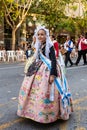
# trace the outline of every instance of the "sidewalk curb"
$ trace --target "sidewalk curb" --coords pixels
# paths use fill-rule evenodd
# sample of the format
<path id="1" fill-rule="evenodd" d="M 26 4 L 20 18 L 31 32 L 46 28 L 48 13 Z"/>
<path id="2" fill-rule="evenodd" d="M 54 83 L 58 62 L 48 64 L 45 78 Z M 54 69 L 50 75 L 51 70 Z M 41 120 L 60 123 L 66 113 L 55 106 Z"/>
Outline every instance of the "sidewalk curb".
<path id="1" fill-rule="evenodd" d="M 25 64 L 27 62 L 25 61 L 19 62 L 21 61 L 17 62 L 6 62 L 0 61 L 0 65 L 7 65 L 11 64 L 9 65 L 16 64 Z"/>

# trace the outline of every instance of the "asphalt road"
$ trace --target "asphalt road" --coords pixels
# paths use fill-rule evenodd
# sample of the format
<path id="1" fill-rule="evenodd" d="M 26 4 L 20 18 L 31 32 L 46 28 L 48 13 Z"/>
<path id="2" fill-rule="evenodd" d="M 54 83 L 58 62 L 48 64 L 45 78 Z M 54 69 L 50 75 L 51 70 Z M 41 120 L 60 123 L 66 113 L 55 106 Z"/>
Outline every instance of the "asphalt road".
<path id="1" fill-rule="evenodd" d="M 18 117 L 16 113 L 17 111 L 17 105 L 18 105 L 17 101 L 20 87 L 24 77 L 23 68 L 24 70 L 24 64 L 22 63 L 18 64 L 14 63 L 16 64 L 0 64 L 0 130 L 87 130 L 87 66 L 83 66 L 71 67 L 66 69 L 66 76 L 68 80 L 69 85 L 71 90 L 73 99 L 74 111 L 70 117 L 71 118 L 67 121 L 57 120 L 56 122 L 49 124 L 42 124 L 35 122 L 31 120 Z"/>

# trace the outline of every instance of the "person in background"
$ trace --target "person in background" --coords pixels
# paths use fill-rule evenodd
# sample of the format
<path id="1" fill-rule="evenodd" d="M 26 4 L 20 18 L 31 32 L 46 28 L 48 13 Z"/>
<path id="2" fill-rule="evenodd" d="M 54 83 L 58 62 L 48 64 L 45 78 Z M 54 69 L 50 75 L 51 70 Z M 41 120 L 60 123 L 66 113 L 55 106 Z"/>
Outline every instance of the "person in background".
<path id="1" fill-rule="evenodd" d="M 54 35 L 51 35 L 50 37 L 53 43 L 54 48 L 55 50 L 55 54 L 58 59 L 59 51 L 59 44 L 56 39 Z"/>
<path id="2" fill-rule="evenodd" d="M 68 84 L 65 77 L 60 69 L 59 65 L 57 65 L 55 53 L 52 41 L 51 40 L 49 34 L 49 30 L 47 29 L 43 26 L 38 26 L 35 32 L 36 40 L 36 41 L 35 45 L 36 49 L 35 53 L 32 58 L 30 61 L 29 66 L 23 81 L 20 91 L 18 101 L 18 108 L 17 115 L 26 118 L 28 118 L 41 123 L 51 123 L 57 120 L 58 119 L 68 120 L 69 118 L 69 116 L 72 112 L 72 100 L 70 90 L 68 86 Z"/>
<path id="3" fill-rule="evenodd" d="M 87 51 L 87 34 L 86 32 L 85 37 L 82 42 L 82 49 L 84 61 L 84 64 L 82 65 L 87 65 L 87 61 L 86 57 Z"/>
<path id="4" fill-rule="evenodd" d="M 70 64 L 70 68 L 73 64 L 72 59 L 71 61 L 70 55 L 73 49 L 73 43 L 71 39 L 70 40 L 70 35 L 67 35 L 67 38 L 65 43 L 64 44 L 64 49 L 66 49 L 65 58 L 65 65 L 67 68 L 68 61 L 69 61 L 71 65 Z"/>
<path id="5" fill-rule="evenodd" d="M 31 56 L 32 52 L 31 46 L 30 44 L 27 48 L 26 52 L 25 52 L 27 60 L 30 56 Z"/>
<path id="6" fill-rule="evenodd" d="M 65 74 L 65 65 L 63 57 L 61 53 L 59 44 L 56 39 L 54 35 L 51 35 L 50 37 L 53 43 L 54 48 L 56 57 L 58 64 L 61 64 L 59 65 L 63 68 L 61 68 L 64 72 Z"/>
<path id="7" fill-rule="evenodd" d="M 61 65 L 65 66 L 64 61 L 63 63 L 63 58 L 61 53 L 59 44 L 56 39 L 54 35 L 51 35 L 50 37 L 53 43 L 54 48 L 57 61 L 59 61 Z"/>
<path id="8" fill-rule="evenodd" d="M 85 39 L 84 34 L 81 34 L 79 39 L 78 40 L 77 45 L 78 51 L 78 55 L 77 59 L 75 63 L 75 65 L 78 65 L 80 61 L 82 56 L 83 56 L 83 58 L 84 64 L 82 65 L 86 65 L 87 64 L 86 59 L 86 54 L 87 46 L 84 42 Z"/>

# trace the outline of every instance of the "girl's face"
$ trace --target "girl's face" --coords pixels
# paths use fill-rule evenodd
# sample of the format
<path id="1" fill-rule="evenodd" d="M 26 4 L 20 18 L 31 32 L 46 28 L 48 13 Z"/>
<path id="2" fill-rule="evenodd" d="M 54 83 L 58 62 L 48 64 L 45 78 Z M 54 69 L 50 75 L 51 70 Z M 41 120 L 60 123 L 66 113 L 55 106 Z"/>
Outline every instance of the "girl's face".
<path id="1" fill-rule="evenodd" d="M 38 40 L 42 43 L 46 42 L 46 32 L 43 30 L 39 30 L 38 33 Z"/>

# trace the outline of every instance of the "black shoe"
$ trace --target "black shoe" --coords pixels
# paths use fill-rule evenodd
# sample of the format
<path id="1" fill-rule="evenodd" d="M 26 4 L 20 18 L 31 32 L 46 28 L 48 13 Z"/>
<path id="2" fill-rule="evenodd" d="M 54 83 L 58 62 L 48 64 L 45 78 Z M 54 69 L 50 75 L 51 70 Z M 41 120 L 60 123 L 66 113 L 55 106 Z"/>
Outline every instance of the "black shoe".
<path id="1" fill-rule="evenodd" d="M 85 65 L 87 65 L 87 63 L 82 64 Z"/>
<path id="2" fill-rule="evenodd" d="M 68 67 L 72 67 L 74 65 L 72 64 Z"/>
<path id="3" fill-rule="evenodd" d="M 78 66 L 78 64 L 76 62 L 74 65 Z"/>

